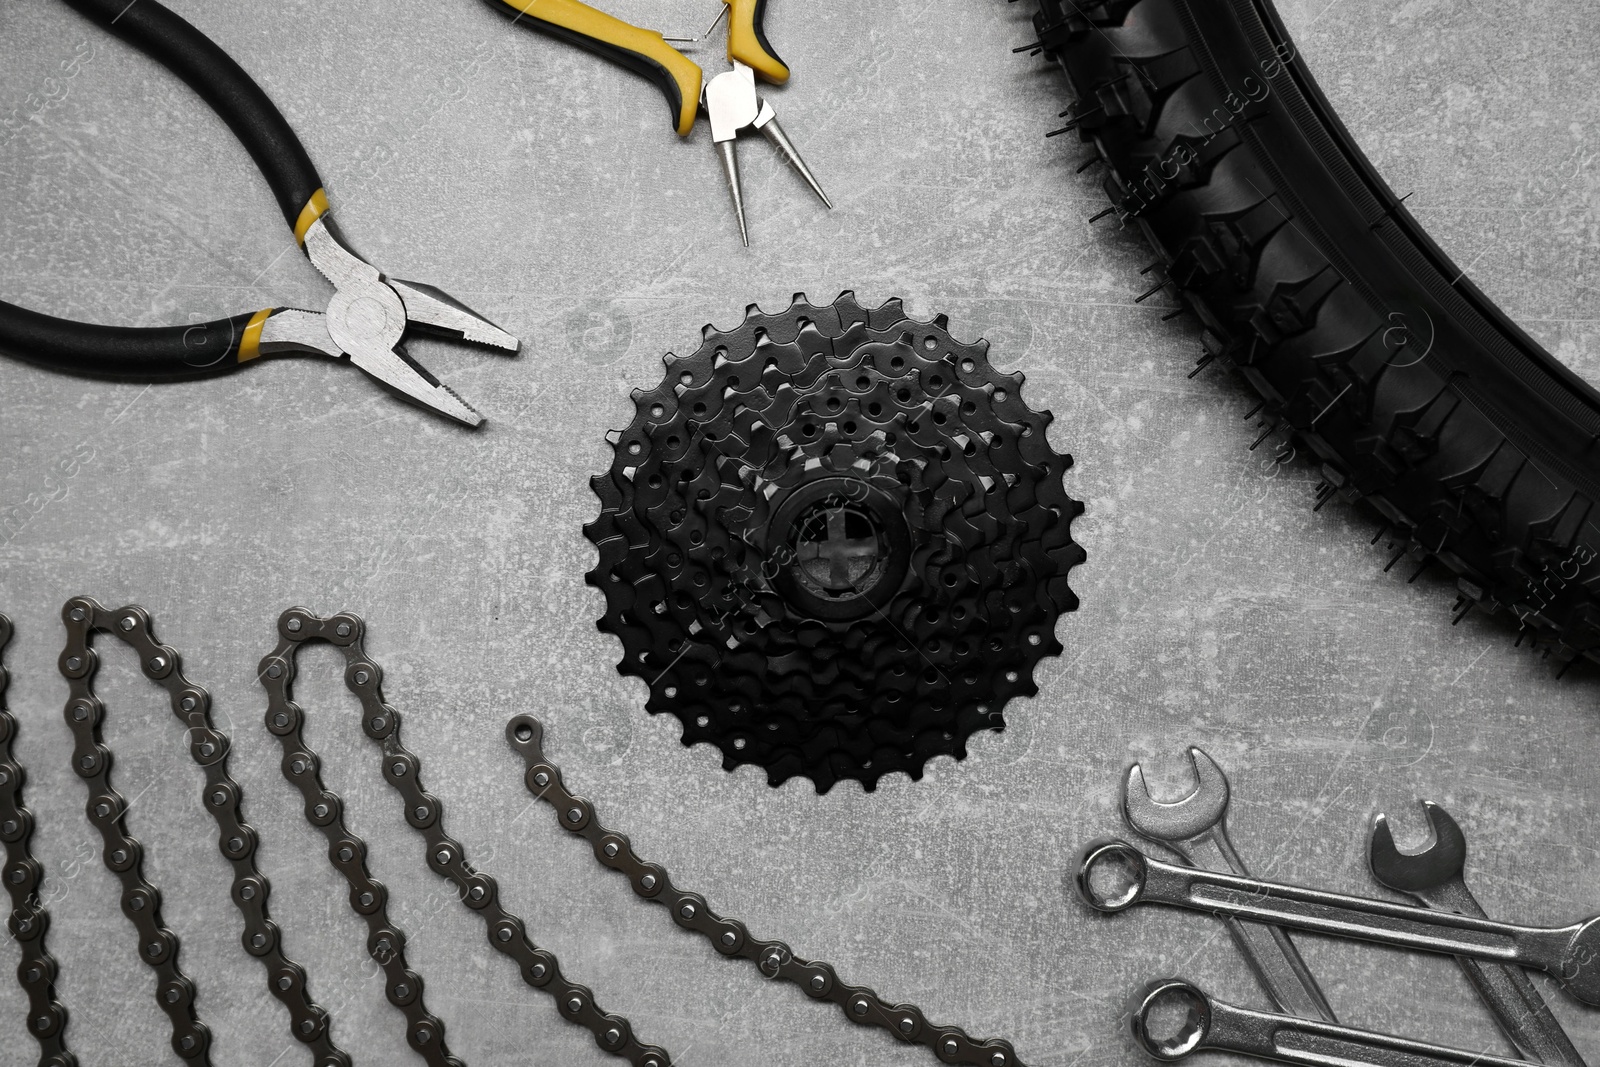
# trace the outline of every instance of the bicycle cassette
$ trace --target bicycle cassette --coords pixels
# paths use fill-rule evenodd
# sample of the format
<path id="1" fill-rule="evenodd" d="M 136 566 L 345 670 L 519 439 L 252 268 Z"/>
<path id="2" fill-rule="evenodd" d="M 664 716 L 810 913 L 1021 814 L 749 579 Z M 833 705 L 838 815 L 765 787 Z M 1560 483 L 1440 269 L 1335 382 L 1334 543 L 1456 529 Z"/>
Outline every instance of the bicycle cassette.
<path id="1" fill-rule="evenodd" d="M 944 315 L 923 323 L 907 317 L 898 299 L 867 311 L 846 291 L 830 306 L 813 306 L 800 294 L 786 311 L 767 315 L 753 305 L 735 330 L 705 329 L 701 347 L 690 357 L 665 356 L 666 376 L 658 388 L 632 393 L 637 412 L 629 428 L 610 437 L 615 457 L 609 472 L 591 480 L 603 508 L 584 533 L 599 547 L 599 563 L 586 579 L 605 593 L 606 611 L 597 626 L 622 640 L 620 672 L 646 681 L 651 714 L 670 712 L 682 721 L 684 745 L 710 741 L 724 753 L 724 768 L 760 764 L 774 786 L 800 774 L 825 793 L 838 779 L 857 779 L 867 791 L 894 770 L 918 779 L 933 755 L 965 756 L 965 740 L 978 729 L 1001 730 L 1006 701 L 1038 692 L 1031 673 L 1042 657 L 1063 651 L 1053 632 L 1059 614 L 1078 607 L 1067 573 L 1085 558 L 1069 527 L 1082 508 L 1062 487 L 1071 457 L 1053 453 L 1044 433 L 1052 415 L 1030 410 L 1019 395 L 1024 376 L 1000 374 L 987 363 L 987 343 L 963 344 L 948 334 Z"/>

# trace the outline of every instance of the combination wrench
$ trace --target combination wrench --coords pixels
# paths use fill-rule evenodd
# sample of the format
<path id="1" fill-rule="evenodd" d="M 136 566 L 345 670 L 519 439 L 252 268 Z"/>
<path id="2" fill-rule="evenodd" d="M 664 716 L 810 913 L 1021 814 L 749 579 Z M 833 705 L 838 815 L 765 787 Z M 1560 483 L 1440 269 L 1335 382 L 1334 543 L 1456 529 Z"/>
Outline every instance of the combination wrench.
<path id="1" fill-rule="evenodd" d="M 1369 840 L 1369 865 L 1376 880 L 1385 887 L 1410 895 L 1430 908 L 1485 919 L 1489 918 L 1464 882 L 1467 843 L 1459 826 L 1445 810 L 1425 800 L 1422 806 L 1432 833 L 1432 842 L 1418 853 L 1402 853 L 1396 845 L 1385 814 L 1375 815 Z M 1585 1063 L 1527 975 L 1520 967 L 1495 964 L 1458 956 L 1457 961 L 1466 977 L 1495 1017 L 1509 1040 L 1531 1060 L 1556 1067 L 1585 1067 Z"/>
<path id="2" fill-rule="evenodd" d="M 1231 789 L 1221 768 L 1199 747 L 1187 749 L 1197 785 L 1191 793 L 1177 802 L 1160 802 L 1151 798 L 1141 766 L 1136 762 L 1129 770 L 1123 788 L 1123 816 L 1129 827 L 1142 836 L 1172 849 L 1195 867 L 1245 876 L 1249 873 L 1228 838 L 1225 824 Z M 1283 928 L 1230 918 L 1224 920 L 1242 954 L 1275 1005 L 1290 1014 L 1337 1023 L 1335 1015 L 1300 954 Z"/>
<path id="3" fill-rule="evenodd" d="M 1325 1022 L 1242 1008 L 1209 998 L 1204 992 L 1180 978 L 1149 983 L 1134 999 L 1129 1015 L 1134 1038 L 1143 1050 L 1159 1061 L 1177 1061 L 1197 1051 L 1222 1051 L 1313 1067 L 1528 1067 L 1525 1061 L 1444 1047 Z"/>
<path id="4" fill-rule="evenodd" d="M 1529 927 L 1389 902 L 1327 892 L 1165 863 L 1148 857 L 1123 840 L 1101 839 L 1083 849 L 1075 874 L 1078 893 L 1092 907 L 1104 912 L 1118 912 L 1138 903 L 1155 903 L 1250 921 L 1280 925 L 1319 934 L 1545 970 L 1577 1001 L 1600 1007 L 1600 915 L 1563 928 Z"/>

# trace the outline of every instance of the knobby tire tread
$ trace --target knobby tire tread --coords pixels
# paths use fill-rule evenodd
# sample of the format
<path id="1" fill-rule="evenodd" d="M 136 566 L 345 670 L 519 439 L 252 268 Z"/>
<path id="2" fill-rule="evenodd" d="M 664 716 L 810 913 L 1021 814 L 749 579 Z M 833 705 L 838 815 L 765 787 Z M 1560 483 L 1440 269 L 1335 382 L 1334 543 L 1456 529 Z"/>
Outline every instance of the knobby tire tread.
<path id="1" fill-rule="evenodd" d="M 1461 617 L 1474 606 L 1514 617 L 1521 632 L 1564 664 L 1581 657 L 1600 662 L 1600 515 L 1600 394 L 1546 352 L 1497 308 L 1433 242 L 1369 163 L 1328 103 L 1267 0 L 1038 0 L 1036 49 L 1059 64 L 1075 97 L 1067 127 L 1095 149 L 1114 217 L 1137 227 L 1158 256 L 1168 286 L 1204 326 L 1202 364 L 1234 366 L 1262 398 L 1265 418 L 1322 470 L 1319 504 L 1335 493 L 1376 510 L 1394 545 L 1420 569 L 1440 563 L 1457 579 Z"/>

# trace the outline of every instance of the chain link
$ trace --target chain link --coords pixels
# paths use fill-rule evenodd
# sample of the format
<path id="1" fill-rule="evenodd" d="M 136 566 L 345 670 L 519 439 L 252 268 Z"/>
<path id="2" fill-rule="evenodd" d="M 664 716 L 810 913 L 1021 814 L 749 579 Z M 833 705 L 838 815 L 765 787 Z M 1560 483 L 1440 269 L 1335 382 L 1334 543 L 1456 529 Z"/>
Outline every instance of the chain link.
<path id="1" fill-rule="evenodd" d="M 542 747 L 543 726 L 530 715 L 517 715 L 507 725 L 507 740 L 525 761 L 524 784 L 535 797 L 551 805 L 562 828 L 588 841 L 601 865 L 625 874 L 638 897 L 666 906 L 677 925 L 705 937 L 720 954 L 754 961 L 764 977 L 793 982 L 814 999 L 835 1002 L 853 1024 L 881 1027 L 900 1040 L 929 1047 L 942 1062 L 977 1067 L 1023 1067 L 1010 1043 L 1001 1039 L 975 1040 L 958 1027 L 929 1024 L 920 1008 L 907 1004 L 888 1005 L 870 988 L 843 984 L 830 964 L 801 959 L 783 942 L 753 938 L 741 921 L 719 917 L 701 895 L 676 888 L 663 866 L 638 859 L 627 836 L 603 827 L 591 802 L 567 790 L 559 769 L 545 756 Z"/>
<path id="2" fill-rule="evenodd" d="M 57 999 L 54 985 L 59 966 L 44 945 L 50 917 L 38 892 L 44 873 L 42 865 L 30 855 L 30 841 L 35 819 L 23 802 L 24 771 L 10 749 L 17 732 L 17 722 L 7 709 L 4 697 L 10 675 L 0 661 L 0 839 L 7 845 L 3 880 L 13 902 L 7 930 L 23 951 L 17 976 L 29 1000 L 28 1031 L 40 1044 L 38 1067 L 77 1067 L 78 1059 L 65 1046 L 68 1011 Z M 13 637 L 12 620 L 0 613 L 0 654 Z"/>
<path id="3" fill-rule="evenodd" d="M 388 889 L 371 875 L 366 863 L 366 844 L 344 824 L 342 798 L 326 788 L 320 776 L 320 761 L 303 736 L 304 714 L 288 695 L 296 670 L 293 644 L 263 660 L 259 676 L 268 694 L 266 728 L 278 739 L 283 753 L 281 772 L 303 797 L 305 818 L 327 838 L 329 860 L 348 882 L 350 906 L 368 926 L 367 952 L 385 973 L 387 999 L 406 1016 L 406 1042 L 433 1067 L 465 1067 L 448 1049 L 443 1021 L 426 1009 L 423 978 L 409 967 L 404 953 L 407 937 L 387 913 Z M 354 624 L 342 619 L 334 623 L 334 637 L 343 625 L 347 634 L 355 632 Z M 289 632 L 298 634 L 301 623 Z"/>
<path id="4" fill-rule="evenodd" d="M 407 822 L 426 839 L 428 866 L 455 884 L 461 902 L 483 915 L 491 946 L 516 961 L 524 982 L 553 996 L 563 1017 L 590 1030 L 601 1048 L 639 1067 L 671 1067 L 664 1050 L 637 1042 L 626 1019 L 601 1011 L 589 989 L 566 981 L 553 954 L 532 944 L 520 919 L 500 906 L 496 880 L 472 868 L 461 844 L 444 832 L 442 803 L 421 785 L 420 760 L 400 743 L 400 714 L 382 699 L 380 669 L 365 653 L 363 620 L 346 612 L 325 619 L 293 607 L 279 618 L 280 644 L 262 661 L 259 678 L 268 693 L 267 728 L 281 741 L 283 773 L 304 797 L 306 818 L 328 838 L 330 860 L 349 882 L 351 907 L 369 922 L 368 950 L 388 976 L 387 997 L 407 1015 L 407 1041 L 433 1067 L 463 1067 L 446 1048 L 443 1023 L 425 1009 L 422 978 L 405 964 L 405 934 L 386 916 L 387 889 L 365 867 L 366 844 L 343 823 L 341 798 L 322 785 L 317 756 L 304 741 L 302 711 L 290 696 L 299 647 L 320 639 L 342 650 L 346 685 L 362 703 L 364 730 L 383 750 L 383 776 L 405 801 Z M 183 1059 L 209 1065 L 210 1031 L 194 1014 L 194 984 L 178 968 L 178 938 L 162 921 L 159 891 L 142 876 L 142 847 L 125 828 L 126 802 L 110 785 L 111 754 L 100 733 L 105 708 L 91 690 L 100 657 L 89 645 L 95 631 L 111 633 L 137 652 L 143 672 L 167 692 L 174 712 L 188 729 L 192 759 L 207 772 L 203 801 L 219 827 L 219 848 L 234 868 L 233 898 L 247 924 L 241 943 L 269 968 L 271 992 L 290 1009 L 295 1037 L 313 1049 L 317 1067 L 350 1067 L 350 1058 L 330 1042 L 327 1013 L 308 999 L 304 970 L 281 954 L 277 927 L 267 916 L 268 881 L 255 869 L 256 832 L 240 818 L 240 787 L 227 775 L 228 738 L 211 725 L 209 694 L 183 677 L 177 651 L 156 641 L 147 612 L 135 606 L 109 611 L 90 598 L 74 598 L 62 609 L 69 639 L 58 664 L 71 689 L 64 715 L 75 737 L 74 769 L 90 788 L 89 817 L 104 838 L 106 866 L 123 882 L 123 909 L 140 933 L 141 958 L 158 974 L 158 1003 L 173 1021 L 172 1047 Z M 742 922 L 717 916 L 700 895 L 675 888 L 663 866 L 639 860 L 627 838 L 601 825 L 590 802 L 569 792 L 542 750 L 542 726 L 529 715 L 511 719 L 506 736 L 526 762 L 525 785 L 538 798 L 552 805 L 563 828 L 589 842 L 601 864 L 626 875 L 638 896 L 665 905 L 678 925 L 706 937 L 720 954 L 751 960 L 765 977 L 793 982 L 814 999 L 836 1002 L 851 1022 L 882 1028 L 900 1040 L 929 1047 L 942 1063 L 989 1067 L 1022 1067 L 1009 1041 L 974 1039 L 957 1027 L 931 1024 L 914 1004 L 887 1004 L 869 988 L 843 984 L 830 964 L 801 959 L 783 942 L 752 938 Z M 8 751 L 16 721 L 0 706 L 0 834 L 9 846 L 6 881 L 14 901 L 11 931 L 24 946 L 22 976 L 43 1055 L 39 1067 L 76 1067 L 62 1040 L 67 1013 L 52 995 L 56 965 L 42 944 L 48 917 L 35 895 L 41 870 L 26 850 L 33 819 L 21 804 L 22 773 Z M 0 650 L 10 638 L 10 621 L 0 615 Z M 7 679 L 0 665 L 0 696 Z"/>
<path id="5" fill-rule="evenodd" d="M 159 890 L 143 877 L 141 844 L 129 834 L 124 820 L 129 804 L 111 785 L 112 753 L 100 733 L 105 707 L 91 689 L 100 658 L 90 644 L 94 632 L 109 632 L 137 653 L 143 674 L 167 692 L 174 715 L 185 725 L 191 758 L 206 773 L 202 801 L 219 829 L 219 849 L 233 869 L 231 897 L 246 922 L 241 944 L 268 969 L 270 992 L 290 1011 L 292 1036 L 312 1050 L 316 1067 L 350 1067 L 350 1058 L 330 1041 L 327 1012 L 308 998 L 304 970 L 282 954 L 278 926 L 268 917 L 269 881 L 255 869 L 256 831 L 241 819 L 241 789 L 227 773 L 228 738 L 211 723 L 209 693 L 183 676 L 177 651 L 156 641 L 147 611 L 134 605 L 110 611 L 91 598 L 77 596 L 62 608 L 68 638 L 58 664 L 70 687 L 64 717 L 76 740 L 72 766 L 89 788 L 88 818 L 102 834 L 105 864 L 122 882 L 122 908 L 139 932 L 140 957 L 158 978 L 157 1003 L 172 1021 L 172 1048 L 182 1059 L 209 1066 L 210 1030 L 195 1016 L 195 986 L 178 966 L 179 941 L 162 919 Z"/>
<path id="6" fill-rule="evenodd" d="M 364 651 L 364 624 L 358 616 L 344 612 L 324 619 L 303 608 L 289 608 L 279 619 L 280 643 L 261 663 L 259 677 L 268 694 L 267 726 L 284 744 L 283 773 L 301 789 L 309 804 L 327 804 L 330 820 L 339 808 L 337 796 L 323 789 L 317 774 L 318 761 L 301 736 L 303 713 L 290 696 L 298 650 L 309 642 L 324 641 L 341 650 L 345 661 L 344 684 L 361 702 L 363 730 L 382 747 L 382 776 L 404 800 L 406 821 L 425 838 L 428 868 L 452 882 L 462 903 L 483 918 L 491 947 L 515 961 L 523 981 L 555 998 L 561 1018 L 589 1029 L 601 1049 L 640 1067 L 671 1067 L 665 1050 L 638 1042 L 627 1019 L 601 1010 L 589 988 L 569 982 L 561 973 L 556 956 L 531 942 L 521 920 L 499 904 L 496 880 L 472 867 L 461 844 L 444 832 L 442 802 L 422 786 L 420 760 L 400 742 L 400 714 L 385 702 L 381 691 L 382 672 Z M 347 877 L 365 877 L 364 867 L 356 867 L 366 845 L 355 835 L 343 831 L 336 839 L 350 848 L 353 856 L 341 866 Z"/>

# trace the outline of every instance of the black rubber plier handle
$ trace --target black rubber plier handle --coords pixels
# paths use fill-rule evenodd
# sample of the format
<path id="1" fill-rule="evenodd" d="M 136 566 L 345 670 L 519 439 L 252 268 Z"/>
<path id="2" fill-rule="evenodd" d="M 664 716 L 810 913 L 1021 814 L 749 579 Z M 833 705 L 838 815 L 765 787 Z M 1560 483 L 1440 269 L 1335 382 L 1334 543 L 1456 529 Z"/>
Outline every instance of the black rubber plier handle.
<path id="1" fill-rule="evenodd" d="M 148 328 L 93 325 L 52 317 L 0 301 L 0 353 L 68 372 L 140 380 L 191 378 L 227 373 L 259 356 L 296 353 L 345 358 L 392 392 L 471 426 L 482 421 L 474 410 L 407 355 L 401 343 L 410 326 L 515 353 L 518 340 L 435 287 L 387 277 L 348 248 L 332 227 L 324 185 L 298 137 L 269 97 L 231 57 L 196 28 L 155 0 L 65 0 L 68 5 L 176 73 L 222 117 L 261 169 L 299 246 L 337 291 L 324 313 L 274 307 L 196 325 Z"/>
<path id="2" fill-rule="evenodd" d="M 296 134 L 266 94 L 228 54 L 188 22 L 154 0 L 64 0 L 74 9 L 167 67 L 185 81 L 224 119 L 261 169 L 290 227 L 295 227 L 315 198 L 326 204 L 320 177 Z M 241 366 L 241 349 L 247 359 L 257 354 L 246 331 L 254 318 L 264 322 L 276 308 L 188 326 L 139 328 L 93 325 L 45 315 L 0 301 L 0 351 L 17 358 L 71 372 L 144 379 L 190 378 L 226 373 Z"/>

